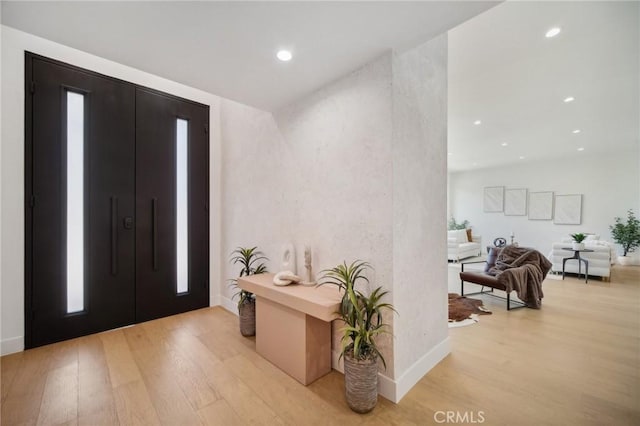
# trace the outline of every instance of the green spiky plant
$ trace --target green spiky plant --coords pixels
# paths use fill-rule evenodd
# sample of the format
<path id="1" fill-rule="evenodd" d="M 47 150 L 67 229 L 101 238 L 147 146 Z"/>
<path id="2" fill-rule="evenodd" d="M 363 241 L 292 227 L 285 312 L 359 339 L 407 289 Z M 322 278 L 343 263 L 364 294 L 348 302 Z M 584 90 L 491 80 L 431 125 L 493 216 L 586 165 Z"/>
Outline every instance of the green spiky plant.
<path id="1" fill-rule="evenodd" d="M 341 329 L 343 333 L 341 359 L 346 353 L 356 359 L 374 359 L 379 356 L 386 370 L 386 363 L 375 342 L 375 337 L 382 333 L 386 333 L 388 325 L 383 322 L 382 310 L 396 311 L 391 304 L 382 302 L 382 298 L 389 292 L 379 287 L 372 291 L 368 296 L 356 288 L 356 284 L 361 281 L 368 283 L 368 278 L 363 274 L 371 267 L 369 263 L 357 259 L 349 265 L 345 262 L 331 269 L 323 270 L 319 285 L 336 285 L 343 293 L 340 306 L 337 313 L 346 325 Z"/>
<path id="2" fill-rule="evenodd" d="M 574 234 L 569 234 L 576 243 L 580 243 L 584 241 L 585 240 L 587 236 L 585 234 L 581 233 L 578 233 Z"/>
<path id="3" fill-rule="evenodd" d="M 239 277 L 240 277 L 263 273 L 267 272 L 267 268 L 263 261 L 268 260 L 261 251 L 258 250 L 257 247 L 248 248 L 238 247 L 231 254 L 230 262 L 234 265 L 239 263 L 242 267 Z M 254 297 L 253 293 L 247 291 L 239 288 L 237 285 L 237 279 L 231 279 L 231 284 L 233 287 L 238 289 L 238 291 L 233 297 L 239 297 L 238 304 L 238 309 L 245 303 L 254 303 Z"/>
<path id="4" fill-rule="evenodd" d="M 632 209 L 628 210 L 627 224 L 623 223 L 621 217 L 615 217 L 615 224 L 610 226 L 610 228 L 614 241 L 622 246 L 623 252 L 623 256 L 627 256 L 627 254 L 632 252 L 640 246 L 640 221 L 635 216 Z"/>

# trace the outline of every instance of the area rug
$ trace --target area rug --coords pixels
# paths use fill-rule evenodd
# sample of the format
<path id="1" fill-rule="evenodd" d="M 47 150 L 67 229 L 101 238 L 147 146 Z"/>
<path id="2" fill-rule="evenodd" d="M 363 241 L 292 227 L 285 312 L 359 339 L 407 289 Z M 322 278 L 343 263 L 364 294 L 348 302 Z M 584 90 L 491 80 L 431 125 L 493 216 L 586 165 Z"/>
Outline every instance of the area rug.
<path id="1" fill-rule="evenodd" d="M 478 321 L 478 316 L 491 314 L 491 312 L 484 307 L 482 301 L 461 296 L 455 293 L 448 293 L 448 300 L 449 322 L 449 328 L 464 326 L 474 324 Z"/>

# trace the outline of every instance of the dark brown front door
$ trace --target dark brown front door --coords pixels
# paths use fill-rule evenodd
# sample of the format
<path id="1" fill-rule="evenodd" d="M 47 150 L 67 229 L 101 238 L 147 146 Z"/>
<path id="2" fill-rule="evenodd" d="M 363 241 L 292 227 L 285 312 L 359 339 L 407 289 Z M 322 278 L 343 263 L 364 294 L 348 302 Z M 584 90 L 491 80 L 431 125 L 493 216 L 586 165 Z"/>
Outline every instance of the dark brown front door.
<path id="1" fill-rule="evenodd" d="M 159 93 L 32 54 L 26 54 L 26 120 L 25 227 L 26 231 L 25 344 L 28 348 L 189 310 L 208 305 L 208 107 Z"/>
<path id="2" fill-rule="evenodd" d="M 27 315 L 31 333 L 27 332 L 27 346 L 31 347 L 132 323 L 135 319 L 135 230 L 124 226 L 125 218 L 134 216 L 135 164 L 135 86 L 73 69 L 39 58 L 27 57 L 27 72 L 34 83 L 31 95 L 31 142 L 27 160 L 27 181 L 27 219 L 27 264 L 31 281 Z"/>
<path id="3" fill-rule="evenodd" d="M 144 321 L 177 313 L 208 306 L 208 143 L 208 108 L 186 101 L 167 97 L 163 94 L 139 88 L 136 92 L 136 201 L 137 221 L 136 244 L 137 250 L 136 279 L 137 321 Z M 180 238 L 185 232 L 189 235 L 188 242 Z"/>

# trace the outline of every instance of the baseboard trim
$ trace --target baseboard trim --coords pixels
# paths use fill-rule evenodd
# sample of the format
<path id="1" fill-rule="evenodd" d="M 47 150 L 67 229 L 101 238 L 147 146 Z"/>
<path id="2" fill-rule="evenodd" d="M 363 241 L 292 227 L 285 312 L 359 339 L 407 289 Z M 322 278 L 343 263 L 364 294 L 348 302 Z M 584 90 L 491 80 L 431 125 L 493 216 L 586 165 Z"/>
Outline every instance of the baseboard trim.
<path id="1" fill-rule="evenodd" d="M 385 375 L 378 371 L 378 394 L 383 397 L 392 402 L 397 403 L 396 399 L 397 389 L 397 382 Z"/>
<path id="2" fill-rule="evenodd" d="M 221 295 L 220 299 L 221 303 L 220 306 L 221 306 L 230 312 L 238 316 L 238 304 L 229 298 Z"/>
<path id="3" fill-rule="evenodd" d="M 433 348 L 410 367 L 395 383 L 395 393 L 393 399 L 387 398 L 397 403 L 409 392 L 418 381 L 451 352 L 450 341 L 448 336 Z"/>
<path id="4" fill-rule="evenodd" d="M 5 339 L 0 342 L 0 355 L 4 356 L 10 354 L 23 351 L 24 349 L 24 336 L 12 337 L 14 338 Z"/>
<path id="5" fill-rule="evenodd" d="M 402 398 L 407 394 L 416 383 L 436 365 L 451 352 L 449 337 L 447 337 L 410 367 L 398 380 L 394 380 L 379 372 L 378 375 L 378 394 L 395 403 L 399 403 Z M 332 351 L 332 368 L 344 374 L 344 365 L 340 356 L 340 352 Z"/>

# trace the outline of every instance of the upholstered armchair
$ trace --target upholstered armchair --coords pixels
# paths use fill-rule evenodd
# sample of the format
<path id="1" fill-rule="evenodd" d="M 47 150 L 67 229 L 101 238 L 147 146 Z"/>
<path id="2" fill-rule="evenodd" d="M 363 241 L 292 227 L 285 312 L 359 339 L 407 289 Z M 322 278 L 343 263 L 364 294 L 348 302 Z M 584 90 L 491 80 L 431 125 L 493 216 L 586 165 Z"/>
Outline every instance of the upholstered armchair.
<path id="1" fill-rule="evenodd" d="M 448 260 L 458 261 L 465 258 L 481 255 L 481 236 L 472 236 L 471 241 L 469 238 L 470 230 L 448 230 Z"/>

